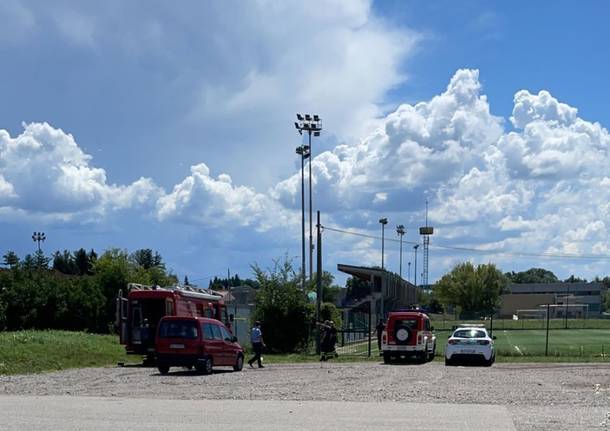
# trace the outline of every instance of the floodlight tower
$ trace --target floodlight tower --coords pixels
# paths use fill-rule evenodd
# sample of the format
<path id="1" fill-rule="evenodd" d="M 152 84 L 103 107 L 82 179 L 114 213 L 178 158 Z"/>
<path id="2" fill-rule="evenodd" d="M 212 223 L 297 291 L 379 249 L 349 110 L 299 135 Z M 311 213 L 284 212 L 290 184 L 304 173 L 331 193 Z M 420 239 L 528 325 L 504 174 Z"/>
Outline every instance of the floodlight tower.
<path id="1" fill-rule="evenodd" d="M 429 245 L 430 237 L 433 233 L 433 227 L 428 226 L 428 201 L 426 198 L 426 208 L 425 225 L 424 227 L 420 227 L 419 231 L 423 238 L 423 263 L 422 284 L 425 290 L 429 288 L 428 282 L 429 264 Z"/>
<path id="2" fill-rule="evenodd" d="M 40 243 L 45 241 L 46 240 L 46 236 L 44 232 L 34 232 L 32 236 L 33 241 L 36 242 L 37 242 L 38 247 L 38 251 L 40 254 L 41 250 L 41 246 Z"/>
<path id="3" fill-rule="evenodd" d="M 319 115 L 301 114 L 296 114 L 298 121 L 294 123 L 296 128 L 301 136 L 305 131 L 308 135 L 309 163 L 309 250 L 310 266 L 309 277 L 311 282 L 313 278 L 313 238 L 312 215 L 312 170 L 311 165 L 313 158 L 311 148 L 311 141 L 312 135 L 319 138 L 322 127 L 322 122 Z"/>
<path id="4" fill-rule="evenodd" d="M 403 224 L 396 226 L 396 231 L 400 238 L 400 255 L 399 260 L 400 258 L 399 267 L 399 275 L 401 279 L 402 277 L 402 245 L 403 237 L 406 232 L 406 231 Z"/>

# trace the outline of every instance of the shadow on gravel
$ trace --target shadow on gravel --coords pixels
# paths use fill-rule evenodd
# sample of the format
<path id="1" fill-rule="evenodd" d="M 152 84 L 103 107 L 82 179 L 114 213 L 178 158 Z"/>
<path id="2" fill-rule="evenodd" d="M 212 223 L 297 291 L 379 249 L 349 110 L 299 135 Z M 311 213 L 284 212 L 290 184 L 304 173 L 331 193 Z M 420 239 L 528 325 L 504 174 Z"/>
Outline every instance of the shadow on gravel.
<path id="1" fill-rule="evenodd" d="M 169 372 L 166 376 L 159 373 L 154 373 L 150 375 L 152 376 L 175 377 L 201 376 L 205 376 L 204 374 L 199 372 L 195 370 L 188 370 L 184 369 L 180 371 Z M 218 370 L 214 369 L 212 373 L 213 375 L 217 374 L 234 373 L 234 370 Z"/>
<path id="2" fill-rule="evenodd" d="M 419 360 L 415 359 L 395 359 L 390 363 L 385 363 L 381 362 L 380 365 L 393 366 L 423 366 L 427 364 L 429 362 L 423 362 Z"/>

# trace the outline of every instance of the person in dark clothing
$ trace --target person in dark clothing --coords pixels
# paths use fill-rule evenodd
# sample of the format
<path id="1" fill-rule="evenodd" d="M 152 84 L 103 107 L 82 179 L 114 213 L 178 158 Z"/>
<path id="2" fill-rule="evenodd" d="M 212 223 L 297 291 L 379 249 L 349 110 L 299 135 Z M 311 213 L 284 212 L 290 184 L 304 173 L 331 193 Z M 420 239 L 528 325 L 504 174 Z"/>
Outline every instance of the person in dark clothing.
<path id="1" fill-rule="evenodd" d="M 260 326 L 261 326 L 260 321 L 256 321 L 254 326 L 251 331 L 251 341 L 252 347 L 254 351 L 254 355 L 248 362 L 249 366 L 254 369 L 253 364 L 256 360 L 259 368 L 263 368 L 261 357 L 263 348 L 265 347 Z"/>
<path id="2" fill-rule="evenodd" d="M 376 327 L 377 339 L 378 349 L 381 355 L 381 342 L 382 334 L 385 328 L 385 325 L 382 319 L 379 319 L 379 321 Z"/>
<path id="3" fill-rule="evenodd" d="M 322 332 L 321 337 L 321 343 L 320 347 L 321 353 L 320 361 L 325 361 L 330 358 L 338 357 L 338 353 L 336 352 L 335 347 L 337 339 L 337 331 L 334 322 L 328 320 L 323 323 L 318 322 L 317 324 L 320 328 Z"/>

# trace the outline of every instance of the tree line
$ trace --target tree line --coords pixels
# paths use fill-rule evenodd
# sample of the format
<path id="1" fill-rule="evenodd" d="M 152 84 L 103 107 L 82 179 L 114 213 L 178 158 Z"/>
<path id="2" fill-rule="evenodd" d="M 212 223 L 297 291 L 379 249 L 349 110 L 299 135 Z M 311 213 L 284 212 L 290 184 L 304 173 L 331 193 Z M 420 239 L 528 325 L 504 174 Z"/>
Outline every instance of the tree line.
<path id="1" fill-rule="evenodd" d="M 533 268 L 520 272 L 509 272 L 503 273 L 493 264 L 484 264 L 476 266 L 469 262 L 465 262 L 457 265 L 434 285 L 431 293 L 426 299 L 428 306 L 436 312 L 451 308 L 462 318 L 466 319 L 493 315 L 499 308 L 501 295 L 507 292 L 508 284 L 513 283 L 517 284 L 530 283 L 567 283 L 588 282 L 573 275 L 562 281 L 551 271 L 541 268 Z M 610 277 L 597 277 L 592 281 L 602 283 L 605 287 L 602 300 L 602 307 L 606 309 L 610 308 L 610 297 L 607 292 L 610 285 Z"/>
<path id="2" fill-rule="evenodd" d="M 150 249 L 141 249 L 129 254 L 127 250 L 111 249 L 99 255 L 93 250 L 87 251 L 81 248 L 75 251 L 58 251 L 47 257 L 42 251 L 27 255 L 22 259 L 13 251 L 6 252 L 1 258 L 5 268 L 0 270 L 0 330 L 41 329 L 55 329 L 78 330 L 105 333 L 111 332 L 115 309 L 115 299 L 119 289 L 125 289 L 128 282 L 147 284 L 167 285 L 177 283 L 177 277 L 167 270 L 160 254 Z"/>

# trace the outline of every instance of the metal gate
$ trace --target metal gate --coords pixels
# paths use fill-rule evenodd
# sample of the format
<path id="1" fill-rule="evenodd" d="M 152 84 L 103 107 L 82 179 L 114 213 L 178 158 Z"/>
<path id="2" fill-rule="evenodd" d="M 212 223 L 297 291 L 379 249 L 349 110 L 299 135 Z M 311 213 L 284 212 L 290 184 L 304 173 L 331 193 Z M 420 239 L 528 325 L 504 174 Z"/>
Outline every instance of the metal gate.
<path id="1" fill-rule="evenodd" d="M 370 330 L 367 327 L 358 329 L 354 328 L 343 328 L 338 330 L 336 351 L 341 356 L 364 356 L 371 357 L 372 339 L 372 335 Z"/>

